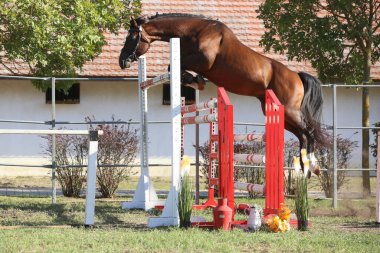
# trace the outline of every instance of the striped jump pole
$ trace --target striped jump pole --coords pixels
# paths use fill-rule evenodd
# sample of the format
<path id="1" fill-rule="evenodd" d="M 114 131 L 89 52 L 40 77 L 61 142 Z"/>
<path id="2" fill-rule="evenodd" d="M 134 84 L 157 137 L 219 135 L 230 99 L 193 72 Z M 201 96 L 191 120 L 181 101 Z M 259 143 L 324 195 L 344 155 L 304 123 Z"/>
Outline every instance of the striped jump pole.
<path id="1" fill-rule="evenodd" d="M 234 188 L 240 190 L 244 190 L 249 192 L 260 193 L 265 194 L 265 185 L 240 182 L 236 181 L 234 184 Z"/>
<path id="2" fill-rule="evenodd" d="M 203 102 L 197 103 L 199 104 L 194 104 L 181 107 L 181 113 L 184 114 L 199 111 L 213 108 L 217 108 L 217 99 L 214 98 L 209 101 Z"/>
<path id="3" fill-rule="evenodd" d="M 181 119 L 181 123 L 184 125 L 191 124 L 195 124 L 210 123 L 217 122 L 218 118 L 218 114 L 209 114 L 205 115 L 197 116 L 184 117 Z"/>

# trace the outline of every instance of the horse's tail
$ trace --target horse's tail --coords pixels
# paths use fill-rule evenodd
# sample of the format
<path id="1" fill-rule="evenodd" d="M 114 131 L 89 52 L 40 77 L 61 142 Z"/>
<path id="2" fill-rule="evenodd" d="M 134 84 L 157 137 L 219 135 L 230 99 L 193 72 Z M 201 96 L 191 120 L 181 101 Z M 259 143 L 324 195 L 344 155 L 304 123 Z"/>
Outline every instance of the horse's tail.
<path id="1" fill-rule="evenodd" d="M 301 106 L 302 119 L 305 124 L 312 134 L 315 141 L 324 146 L 327 146 L 326 134 L 323 130 L 321 126 L 322 116 L 323 96 L 322 92 L 321 83 L 318 79 L 311 75 L 300 71 L 299 75 L 302 81 L 304 88 L 304 97 Z"/>

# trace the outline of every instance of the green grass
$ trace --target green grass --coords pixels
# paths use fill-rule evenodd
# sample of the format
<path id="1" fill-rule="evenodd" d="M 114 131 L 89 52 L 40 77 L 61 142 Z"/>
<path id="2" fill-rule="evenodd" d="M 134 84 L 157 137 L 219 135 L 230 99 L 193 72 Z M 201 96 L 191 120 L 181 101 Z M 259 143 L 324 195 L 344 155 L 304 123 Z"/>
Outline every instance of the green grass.
<path id="1" fill-rule="evenodd" d="M 0 187 L 5 188 L 31 188 L 35 187 L 50 188 L 51 186 L 51 177 L 0 177 Z M 347 181 L 340 190 L 340 192 L 362 192 L 362 184 L 361 177 L 347 177 Z M 152 177 L 151 179 L 156 190 L 166 190 L 170 189 L 171 177 Z M 139 178 L 134 176 L 129 178 L 121 183 L 119 189 L 136 189 L 137 184 Z M 312 177 L 309 184 L 309 191 L 322 191 L 318 181 L 317 177 Z M 371 178 L 371 191 L 374 192 L 376 187 L 376 177 Z M 203 179 L 200 180 L 201 185 L 201 189 L 207 189 Z M 192 181 L 195 182 L 195 178 L 192 178 Z"/>
<path id="2" fill-rule="evenodd" d="M 58 198 L 56 206 L 52 208 L 50 198 L 0 197 L 0 252 L 254 252 L 258 251 L 273 252 L 380 252 L 380 229 L 374 222 L 374 217 L 370 215 L 370 210 L 374 205 L 374 198 L 340 203 L 338 211 L 330 208 L 331 202 L 326 200 L 311 200 L 311 214 L 312 228 L 306 232 L 301 232 L 294 230 L 281 234 L 276 234 L 263 231 L 252 233 L 236 230 L 230 232 L 212 231 L 192 228 L 188 229 L 171 228 L 149 229 L 145 226 L 150 213 L 138 210 L 124 211 L 120 209 L 120 202 L 128 199 L 123 198 L 109 199 L 100 199 L 96 201 L 96 228 L 86 229 L 82 227 L 84 216 L 84 199 Z M 264 200 L 236 199 L 237 203 L 257 203 L 263 207 Z M 195 213 L 205 215 L 207 220 L 211 220 L 211 211 Z M 238 214 L 237 219 L 244 218 L 244 214 Z M 292 200 L 287 200 L 288 204 L 292 207 Z"/>
<path id="3" fill-rule="evenodd" d="M 33 187 L 40 188 L 38 187 L 45 188 L 51 188 L 51 177 L 0 177 L 0 188 L 35 188 Z M 166 190 L 170 189 L 171 179 L 170 177 L 152 177 L 151 179 L 156 190 Z M 137 184 L 140 177 L 130 177 L 124 181 L 120 184 L 119 189 L 136 189 Z M 201 189 L 206 189 L 205 183 L 202 183 Z M 192 178 L 192 181 L 195 182 L 195 178 Z"/>

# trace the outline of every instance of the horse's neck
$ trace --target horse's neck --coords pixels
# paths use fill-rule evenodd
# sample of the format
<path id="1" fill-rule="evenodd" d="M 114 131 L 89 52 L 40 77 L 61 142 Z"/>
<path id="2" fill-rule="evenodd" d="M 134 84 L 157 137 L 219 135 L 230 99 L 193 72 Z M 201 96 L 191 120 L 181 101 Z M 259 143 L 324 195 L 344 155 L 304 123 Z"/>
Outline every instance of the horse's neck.
<path id="1" fill-rule="evenodd" d="M 156 41 L 165 41 L 169 42 L 170 38 L 179 37 L 179 38 L 183 37 L 185 31 L 184 30 L 184 26 L 186 29 L 186 26 L 182 23 L 184 22 L 178 22 L 178 25 L 173 25 L 173 23 L 169 21 L 158 20 L 156 21 L 152 21 L 143 25 L 144 30 L 146 31 L 150 38 L 151 42 Z"/>

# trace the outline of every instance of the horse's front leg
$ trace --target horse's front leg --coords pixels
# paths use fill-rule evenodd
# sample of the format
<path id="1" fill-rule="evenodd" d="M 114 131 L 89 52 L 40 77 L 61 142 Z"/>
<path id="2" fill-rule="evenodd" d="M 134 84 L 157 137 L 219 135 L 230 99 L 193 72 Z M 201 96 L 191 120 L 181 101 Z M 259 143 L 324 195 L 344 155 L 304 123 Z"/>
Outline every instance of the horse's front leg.
<path id="1" fill-rule="evenodd" d="M 187 71 L 181 68 L 181 84 L 187 87 L 191 87 L 191 88 L 199 90 L 203 90 L 205 85 L 205 81 L 202 76 L 198 75 L 195 76 Z M 168 67 L 168 71 L 170 72 L 170 64 Z"/>
<path id="2" fill-rule="evenodd" d="M 203 90 L 205 85 L 205 81 L 203 77 L 202 76 L 210 70 L 214 61 L 215 57 L 209 56 L 210 55 L 203 53 L 205 52 L 199 52 L 199 53 L 187 55 L 183 56 L 181 60 L 181 68 L 184 70 L 189 70 L 194 72 L 198 74 L 197 75 L 192 77 L 191 84 L 190 81 L 191 77 L 189 75 L 187 86 L 193 87 L 195 89 Z"/>

